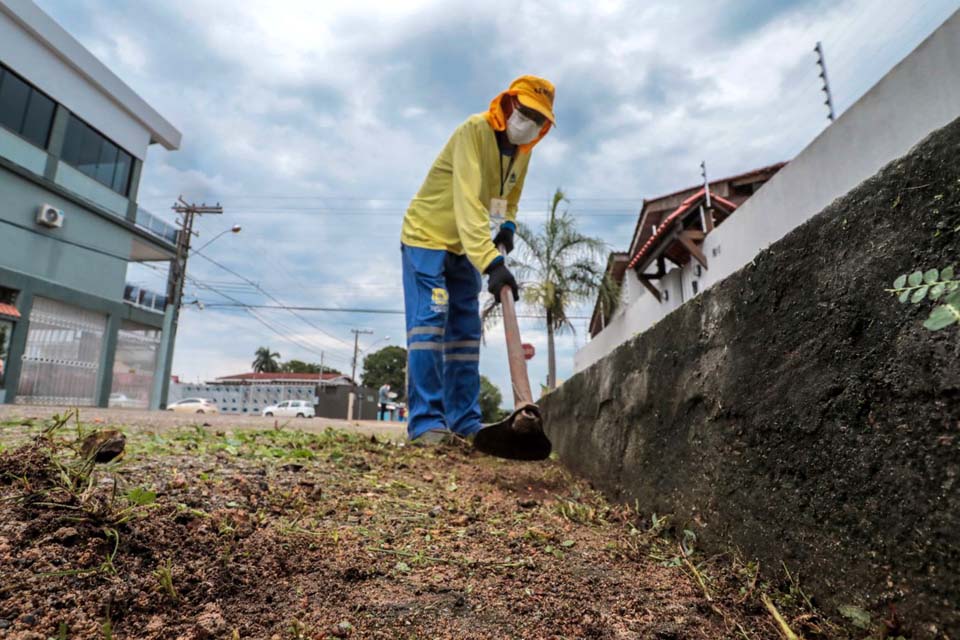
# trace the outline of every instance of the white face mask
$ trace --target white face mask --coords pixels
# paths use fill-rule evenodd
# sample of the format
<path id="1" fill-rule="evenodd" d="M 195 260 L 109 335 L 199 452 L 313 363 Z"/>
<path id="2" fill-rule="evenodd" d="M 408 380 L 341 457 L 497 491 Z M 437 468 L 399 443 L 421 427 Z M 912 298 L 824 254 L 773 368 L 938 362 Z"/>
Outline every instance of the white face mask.
<path id="1" fill-rule="evenodd" d="M 509 141 L 515 145 L 524 145 L 534 141 L 539 133 L 541 127 L 536 124 L 536 122 L 520 113 L 519 109 L 515 108 L 511 114 L 507 121 L 506 133 Z"/>

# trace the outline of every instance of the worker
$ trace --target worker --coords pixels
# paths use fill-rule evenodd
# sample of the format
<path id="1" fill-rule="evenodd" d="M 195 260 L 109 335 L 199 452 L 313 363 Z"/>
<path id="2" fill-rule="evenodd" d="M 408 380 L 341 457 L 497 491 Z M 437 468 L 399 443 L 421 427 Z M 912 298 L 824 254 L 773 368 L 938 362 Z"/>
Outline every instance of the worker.
<path id="1" fill-rule="evenodd" d="M 385 383 L 378 389 L 378 402 L 379 406 L 378 417 L 378 421 L 386 421 L 388 413 L 388 403 L 391 401 L 389 396 L 391 388 L 389 383 Z"/>
<path id="2" fill-rule="evenodd" d="M 438 439 L 449 432 L 468 438 L 481 429 L 479 358 L 481 331 L 478 296 L 482 288 L 482 274 L 487 275 L 488 289 L 499 303 L 500 290 L 509 285 L 515 301 L 519 299 L 518 285 L 497 247 L 502 246 L 508 253 L 513 249 L 517 210 L 532 150 L 555 123 L 553 111 L 555 88 L 548 80 L 533 76 L 521 76 L 491 101 L 488 111 L 470 116 L 458 126 L 439 154 L 404 216 L 401 235 L 402 265 L 408 349 L 408 438 Z M 499 224 L 495 238 L 491 239 L 491 223 Z"/>

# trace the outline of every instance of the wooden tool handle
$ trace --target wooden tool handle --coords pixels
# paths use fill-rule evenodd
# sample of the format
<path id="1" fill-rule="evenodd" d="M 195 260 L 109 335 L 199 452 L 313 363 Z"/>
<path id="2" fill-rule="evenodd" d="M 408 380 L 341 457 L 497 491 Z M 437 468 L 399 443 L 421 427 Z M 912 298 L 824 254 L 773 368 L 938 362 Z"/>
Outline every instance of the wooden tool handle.
<path id="1" fill-rule="evenodd" d="M 501 289 L 500 296 L 510 372 L 516 407 L 533 403 L 526 362 L 523 351 L 516 313 L 515 303 L 510 285 L 506 285 Z M 502 256 L 506 257 L 506 252 L 503 246 L 498 247 Z"/>

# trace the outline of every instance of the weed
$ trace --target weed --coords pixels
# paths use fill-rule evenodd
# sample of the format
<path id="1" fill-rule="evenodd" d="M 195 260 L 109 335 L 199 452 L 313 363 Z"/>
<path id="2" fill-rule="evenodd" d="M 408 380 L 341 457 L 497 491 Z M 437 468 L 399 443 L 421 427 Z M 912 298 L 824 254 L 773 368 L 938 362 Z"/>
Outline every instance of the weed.
<path id="1" fill-rule="evenodd" d="M 898 300 L 902 303 L 918 304 L 925 300 L 938 301 L 942 299 L 943 303 L 933 308 L 923 326 L 929 330 L 936 331 L 960 322 L 960 279 L 955 279 L 955 271 L 952 265 L 939 270 L 935 268 L 924 271 L 917 270 L 912 273 L 898 276 L 894 282 L 892 288 L 885 289 L 890 293 L 898 296 Z"/>
<path id="2" fill-rule="evenodd" d="M 601 511 L 590 505 L 571 499 L 559 498 L 555 508 L 558 515 L 566 519 L 579 524 L 592 525 L 598 525 L 606 523 L 604 515 Z"/>
<path id="3" fill-rule="evenodd" d="M 135 487 L 127 492 L 127 498 L 132 505 L 143 506 L 154 504 L 156 501 L 157 496 L 156 492 L 144 489 L 141 487 Z"/>
<path id="4" fill-rule="evenodd" d="M 109 607 L 108 607 L 105 613 L 105 616 L 101 626 L 101 630 L 103 638 L 103 640 L 113 640 L 113 636 L 112 619 L 111 619 Z"/>
<path id="5" fill-rule="evenodd" d="M 117 573 L 113 563 L 119 547 L 120 539 L 119 533 L 113 528 L 107 527 L 103 530 L 108 542 L 111 538 L 114 543 L 112 551 L 110 551 L 102 564 L 100 568 L 100 572 L 116 575 Z"/>
<path id="6" fill-rule="evenodd" d="M 173 584 L 172 565 L 169 557 L 164 564 L 154 571 L 154 576 L 158 579 L 159 587 L 173 602 L 179 602 L 180 598 Z"/>
<path id="7" fill-rule="evenodd" d="M 288 629 L 289 637 L 293 640 L 305 640 L 309 637 L 306 625 L 297 619 L 292 620 Z"/>

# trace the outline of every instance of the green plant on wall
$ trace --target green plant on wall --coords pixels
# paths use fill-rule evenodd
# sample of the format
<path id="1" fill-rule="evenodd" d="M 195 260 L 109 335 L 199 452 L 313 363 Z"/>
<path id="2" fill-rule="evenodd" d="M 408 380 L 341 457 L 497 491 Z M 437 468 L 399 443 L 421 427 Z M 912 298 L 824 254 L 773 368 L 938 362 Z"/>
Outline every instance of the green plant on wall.
<path id="1" fill-rule="evenodd" d="M 960 279 L 955 279 L 955 271 L 953 265 L 941 269 L 930 269 L 926 271 L 917 271 L 897 277 L 892 288 L 886 290 L 897 296 L 901 303 L 918 304 L 928 299 L 932 301 L 941 303 L 934 307 L 923 326 L 932 331 L 939 330 L 960 322 Z"/>

